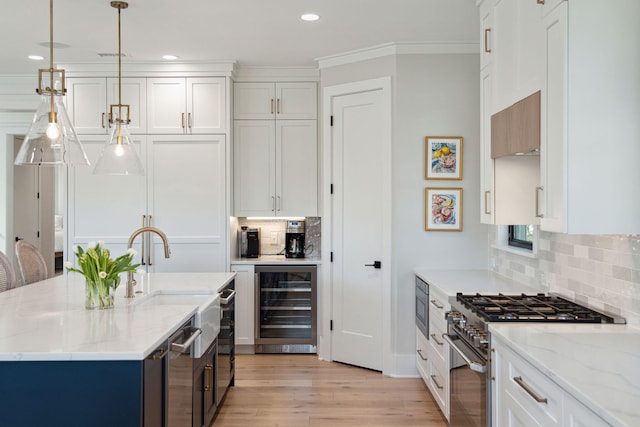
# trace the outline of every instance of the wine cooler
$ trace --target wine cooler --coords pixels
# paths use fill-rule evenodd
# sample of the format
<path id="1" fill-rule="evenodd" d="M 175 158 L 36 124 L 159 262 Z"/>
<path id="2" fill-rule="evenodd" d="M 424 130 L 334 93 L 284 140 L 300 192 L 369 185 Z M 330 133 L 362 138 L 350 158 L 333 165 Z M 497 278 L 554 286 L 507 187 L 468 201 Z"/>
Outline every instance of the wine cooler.
<path id="1" fill-rule="evenodd" d="M 316 353 L 316 300 L 317 296 L 316 287 L 317 267 L 313 265 L 256 265 L 255 270 L 256 301 L 255 316 L 255 353 Z"/>

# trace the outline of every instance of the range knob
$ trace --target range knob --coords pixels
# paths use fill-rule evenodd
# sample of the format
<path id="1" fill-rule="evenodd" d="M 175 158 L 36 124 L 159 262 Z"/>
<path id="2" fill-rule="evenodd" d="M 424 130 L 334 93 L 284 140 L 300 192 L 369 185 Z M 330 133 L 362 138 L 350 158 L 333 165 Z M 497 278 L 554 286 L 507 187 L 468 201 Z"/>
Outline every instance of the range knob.
<path id="1" fill-rule="evenodd" d="M 457 324 L 464 328 L 466 321 L 465 317 L 460 313 L 456 311 L 451 311 L 446 313 L 447 322 L 450 324 Z"/>

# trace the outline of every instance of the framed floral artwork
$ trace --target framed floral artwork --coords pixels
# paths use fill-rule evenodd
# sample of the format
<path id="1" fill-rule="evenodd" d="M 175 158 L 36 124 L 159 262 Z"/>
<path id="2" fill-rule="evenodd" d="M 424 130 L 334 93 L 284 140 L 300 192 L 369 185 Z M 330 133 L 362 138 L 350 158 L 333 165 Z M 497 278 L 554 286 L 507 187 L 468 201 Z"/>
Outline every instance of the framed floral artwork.
<path id="1" fill-rule="evenodd" d="M 425 195 L 425 231 L 462 231 L 462 188 L 426 188 Z"/>
<path id="2" fill-rule="evenodd" d="M 462 149 L 463 137 L 457 136 L 426 136 L 426 147 L 425 151 L 426 157 L 425 165 L 426 173 L 425 179 L 458 180 L 462 180 Z"/>

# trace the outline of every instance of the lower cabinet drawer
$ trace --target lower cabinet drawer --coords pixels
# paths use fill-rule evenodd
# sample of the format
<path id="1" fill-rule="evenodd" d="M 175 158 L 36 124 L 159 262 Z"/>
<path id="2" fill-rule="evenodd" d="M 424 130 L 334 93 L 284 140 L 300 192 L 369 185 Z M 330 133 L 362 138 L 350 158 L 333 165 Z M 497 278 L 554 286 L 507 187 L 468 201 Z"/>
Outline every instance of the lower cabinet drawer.
<path id="1" fill-rule="evenodd" d="M 420 330 L 416 326 L 416 367 L 424 381 L 428 384 L 428 374 L 429 370 L 428 366 L 429 350 L 429 342 Z"/>
<path id="2" fill-rule="evenodd" d="M 429 332 L 430 332 L 429 342 L 432 352 L 434 358 L 438 358 L 443 365 L 449 356 L 449 346 L 442 337 L 444 331 L 439 328 L 439 325 L 431 324 Z"/>
<path id="3" fill-rule="evenodd" d="M 449 378 L 448 371 L 442 363 L 439 363 L 437 359 L 429 360 L 429 376 L 428 385 L 433 396 L 446 418 L 449 419 Z"/>
<path id="4" fill-rule="evenodd" d="M 500 372 L 500 382 L 498 391 L 508 395 L 514 400 L 520 403 L 521 407 L 541 424 L 547 426 L 561 425 L 562 419 L 562 389 L 543 375 L 543 374 L 513 352 L 506 348 L 502 350 Z M 501 405 L 501 417 L 509 414 L 508 405 Z M 501 399 L 505 403 L 510 400 L 504 396 L 506 400 Z"/>

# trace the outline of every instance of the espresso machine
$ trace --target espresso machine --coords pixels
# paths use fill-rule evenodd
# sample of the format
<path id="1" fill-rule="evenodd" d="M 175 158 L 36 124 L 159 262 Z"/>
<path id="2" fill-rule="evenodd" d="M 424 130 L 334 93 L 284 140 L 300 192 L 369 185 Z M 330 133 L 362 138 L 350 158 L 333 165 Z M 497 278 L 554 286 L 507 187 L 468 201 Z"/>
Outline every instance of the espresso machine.
<path id="1" fill-rule="evenodd" d="M 291 220 L 287 222 L 285 240 L 285 258 L 304 258 L 305 256 L 304 250 L 305 244 L 305 221 Z"/>
<path id="2" fill-rule="evenodd" d="M 246 226 L 242 226 L 240 230 L 238 230 L 238 245 L 239 253 L 240 257 L 255 258 L 259 257 L 260 237 L 260 228 L 250 228 Z"/>

